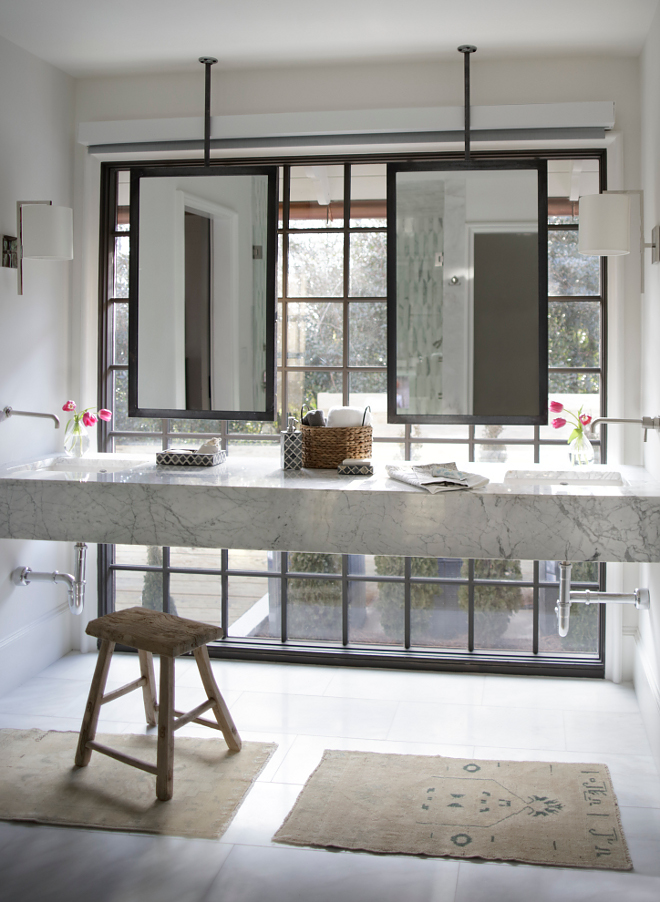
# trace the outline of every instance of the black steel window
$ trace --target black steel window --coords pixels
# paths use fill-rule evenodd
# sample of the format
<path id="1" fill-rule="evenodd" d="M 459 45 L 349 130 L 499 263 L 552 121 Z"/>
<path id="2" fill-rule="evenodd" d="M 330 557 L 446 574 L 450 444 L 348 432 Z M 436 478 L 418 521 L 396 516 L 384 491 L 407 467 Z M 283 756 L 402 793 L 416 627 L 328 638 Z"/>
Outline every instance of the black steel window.
<path id="1" fill-rule="evenodd" d="M 100 579 L 102 611 L 140 604 L 220 624 L 226 633 L 217 650 L 224 655 L 455 668 L 475 665 L 486 669 L 554 673 L 602 673 L 603 618 L 597 605 L 573 611 L 568 638 L 557 636 L 555 614 L 558 574 L 556 562 L 437 559 L 311 553 L 126 546 L 102 546 Z M 310 159 L 280 164 L 278 363 L 278 419 L 277 423 L 127 418 L 127 373 L 129 164 L 103 164 L 100 366 L 101 404 L 114 410 L 114 420 L 101 431 L 101 450 L 132 451 L 197 445 L 209 433 L 220 435 L 230 454 L 279 457 L 279 434 L 285 414 L 299 417 L 301 407 L 370 406 L 374 415 L 374 459 L 501 461 L 516 467 L 535 462 L 566 465 L 566 427 L 393 425 L 386 422 L 386 226 L 385 157 L 350 160 Z M 593 193 L 601 187 L 602 154 L 549 154 L 549 373 L 551 397 L 596 417 L 605 411 L 605 279 L 599 259 L 577 255 L 578 192 Z M 573 580 L 596 588 L 602 581 L 601 567 L 589 563 L 574 567 Z"/>

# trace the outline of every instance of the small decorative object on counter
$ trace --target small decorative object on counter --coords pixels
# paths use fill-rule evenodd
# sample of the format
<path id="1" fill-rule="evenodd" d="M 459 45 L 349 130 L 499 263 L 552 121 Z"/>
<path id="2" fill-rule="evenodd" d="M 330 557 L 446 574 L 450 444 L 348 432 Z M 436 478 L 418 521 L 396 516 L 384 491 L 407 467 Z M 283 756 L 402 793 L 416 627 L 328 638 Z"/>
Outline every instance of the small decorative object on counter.
<path id="1" fill-rule="evenodd" d="M 357 459 L 347 458 L 338 466 L 338 475 L 357 476 L 373 476 L 373 467 L 371 459 Z"/>
<path id="2" fill-rule="evenodd" d="M 287 470 L 300 470 L 302 467 L 303 452 L 302 441 L 302 432 L 296 431 L 297 419 L 292 416 L 288 418 L 288 426 L 287 430 L 281 433 L 281 468 Z"/>
<path id="3" fill-rule="evenodd" d="M 112 417 L 112 412 L 106 409 L 100 409 L 97 413 L 93 413 L 97 408 L 92 406 L 76 413 L 76 404 L 72 399 L 63 404 L 62 410 L 66 412 L 73 412 L 73 415 L 66 425 L 64 440 L 64 449 L 69 456 L 81 457 L 89 450 L 90 438 L 86 429 L 95 425 L 99 418 L 108 422 Z"/>
<path id="4" fill-rule="evenodd" d="M 581 406 L 576 414 L 568 410 L 559 401 L 550 401 L 549 408 L 552 413 L 565 413 L 575 423 L 574 427 L 567 440 L 569 447 L 569 459 L 571 464 L 575 466 L 589 465 L 594 463 L 594 450 L 584 431 L 587 426 L 593 421 L 591 416 L 583 413 Z M 567 421 L 564 417 L 556 417 L 552 422 L 553 428 L 558 429 L 566 425 Z"/>
<path id="5" fill-rule="evenodd" d="M 187 449 L 171 449 L 156 453 L 156 461 L 158 466 L 199 467 L 212 467 L 223 463 L 227 457 L 226 451 L 221 448 L 220 438 L 214 437 L 203 443 L 199 450 Z"/>

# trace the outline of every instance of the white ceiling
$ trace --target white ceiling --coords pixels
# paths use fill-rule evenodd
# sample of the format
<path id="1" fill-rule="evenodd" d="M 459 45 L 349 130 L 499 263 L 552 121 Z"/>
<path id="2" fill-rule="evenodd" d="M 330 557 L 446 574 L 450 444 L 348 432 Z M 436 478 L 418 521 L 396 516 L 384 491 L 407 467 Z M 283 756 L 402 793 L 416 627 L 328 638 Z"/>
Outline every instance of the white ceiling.
<path id="1" fill-rule="evenodd" d="M 659 0 L 56 0 L 0 0 L 0 34 L 32 53 L 74 76 L 185 70 L 195 69 L 199 55 L 217 56 L 222 67 L 235 68 L 349 62 L 432 59 L 455 54 L 459 43 L 476 43 L 482 56 L 579 54 L 592 55 L 597 53 L 637 55 L 641 50 Z"/>

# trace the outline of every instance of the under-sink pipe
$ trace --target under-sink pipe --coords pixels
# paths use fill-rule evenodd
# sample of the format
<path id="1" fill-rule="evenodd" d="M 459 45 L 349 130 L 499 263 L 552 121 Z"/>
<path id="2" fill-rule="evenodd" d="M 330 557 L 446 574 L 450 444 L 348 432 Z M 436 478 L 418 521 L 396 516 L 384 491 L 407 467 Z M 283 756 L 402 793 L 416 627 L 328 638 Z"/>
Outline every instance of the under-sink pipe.
<path id="1" fill-rule="evenodd" d="M 86 562 L 87 544 L 78 541 L 75 546 L 76 557 L 74 571 L 74 575 L 57 571 L 50 572 L 37 572 L 28 567 L 20 567 L 11 572 L 12 580 L 16 586 L 27 586 L 32 582 L 42 581 L 44 582 L 63 583 L 67 584 L 69 609 L 74 615 L 80 615 L 84 609 L 85 589 Z"/>
<path id="2" fill-rule="evenodd" d="M 650 606 L 650 594 L 647 588 L 636 588 L 633 593 L 613 593 L 589 590 L 579 591 L 571 591 L 571 576 L 572 564 L 568 562 L 560 562 L 559 598 L 555 609 L 557 616 L 559 637 L 567 637 L 569 629 L 570 609 L 571 603 L 598 604 L 610 603 L 625 604 L 635 604 L 636 608 L 648 610 Z"/>

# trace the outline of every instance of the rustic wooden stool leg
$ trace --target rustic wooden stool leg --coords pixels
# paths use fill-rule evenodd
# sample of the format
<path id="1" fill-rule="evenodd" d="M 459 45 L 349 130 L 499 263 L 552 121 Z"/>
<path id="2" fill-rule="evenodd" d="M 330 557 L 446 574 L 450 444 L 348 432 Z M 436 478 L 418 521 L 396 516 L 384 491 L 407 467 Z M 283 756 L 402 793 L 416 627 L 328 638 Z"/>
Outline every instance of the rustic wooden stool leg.
<path id="1" fill-rule="evenodd" d="M 158 716 L 157 771 L 156 792 L 158 799 L 163 801 L 171 799 L 173 794 L 174 718 L 174 656 L 160 654 L 160 684 Z"/>
<path id="2" fill-rule="evenodd" d="M 204 645 L 194 649 L 194 653 L 202 682 L 208 697 L 214 702 L 212 709 L 229 748 L 234 751 L 241 751 L 242 741 L 225 702 L 218 687 L 212 672 L 207 647 Z"/>
<path id="3" fill-rule="evenodd" d="M 79 740 L 75 758 L 75 764 L 80 767 L 85 766 L 89 763 L 93 750 L 86 748 L 86 743 L 95 737 L 101 705 L 115 643 L 109 640 L 102 639 L 97 662 L 91 685 L 79 736 Z"/>
<path id="4" fill-rule="evenodd" d="M 157 700 L 153 662 L 153 657 L 152 653 L 142 650 L 138 650 L 141 676 L 147 679 L 146 684 L 142 687 L 146 719 L 148 726 L 156 726 L 156 718 Z"/>

